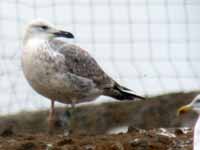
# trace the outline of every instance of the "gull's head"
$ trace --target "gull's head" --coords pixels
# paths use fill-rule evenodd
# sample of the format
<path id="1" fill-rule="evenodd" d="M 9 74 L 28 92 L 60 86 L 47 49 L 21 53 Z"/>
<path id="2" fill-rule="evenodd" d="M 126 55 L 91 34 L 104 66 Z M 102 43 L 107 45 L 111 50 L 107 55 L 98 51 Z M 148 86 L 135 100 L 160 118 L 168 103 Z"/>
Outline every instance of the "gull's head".
<path id="1" fill-rule="evenodd" d="M 33 38 L 37 38 L 42 39 L 49 40 L 53 38 L 59 37 L 70 38 L 74 38 L 73 34 L 69 32 L 62 30 L 57 29 L 56 27 L 49 23 L 43 20 L 35 20 L 33 21 L 27 25 L 25 32 L 24 38 L 24 42 L 26 42 L 30 39 Z"/>
<path id="2" fill-rule="evenodd" d="M 185 113 L 191 110 L 192 110 L 196 112 L 200 115 L 200 95 L 197 95 L 192 102 L 179 108 L 177 112 L 178 115 Z"/>

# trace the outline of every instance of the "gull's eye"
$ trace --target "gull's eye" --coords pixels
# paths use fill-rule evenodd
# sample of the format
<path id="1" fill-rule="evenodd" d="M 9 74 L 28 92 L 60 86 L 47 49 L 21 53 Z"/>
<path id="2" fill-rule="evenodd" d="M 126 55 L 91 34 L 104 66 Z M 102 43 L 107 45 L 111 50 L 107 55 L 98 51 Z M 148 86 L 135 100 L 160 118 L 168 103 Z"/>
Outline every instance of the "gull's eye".
<path id="1" fill-rule="evenodd" d="M 48 28 L 48 26 L 44 25 L 43 25 L 39 27 L 42 29 L 45 30 L 49 29 Z"/>

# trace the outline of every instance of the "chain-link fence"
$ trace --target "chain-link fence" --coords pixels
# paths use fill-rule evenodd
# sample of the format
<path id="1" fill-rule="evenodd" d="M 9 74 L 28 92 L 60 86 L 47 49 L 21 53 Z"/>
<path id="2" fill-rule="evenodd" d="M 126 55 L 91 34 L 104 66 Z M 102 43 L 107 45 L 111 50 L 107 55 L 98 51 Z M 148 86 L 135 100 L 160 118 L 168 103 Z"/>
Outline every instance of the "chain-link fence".
<path id="1" fill-rule="evenodd" d="M 30 87 L 23 76 L 20 63 L 21 47 L 24 26 L 30 21 L 35 18 L 42 18 L 51 22 L 71 32 L 76 36 L 75 43 L 86 49 L 93 55 L 108 74 L 121 83 L 132 89 L 139 94 L 150 95 L 180 91 L 198 90 L 200 87 L 200 27 L 200 0 L 42 0 L 0 0 L 0 95 L 1 99 L 0 108 L 0 113 L 9 113 L 17 110 L 46 107 L 49 101 L 43 100 L 44 98 L 35 93 Z"/>

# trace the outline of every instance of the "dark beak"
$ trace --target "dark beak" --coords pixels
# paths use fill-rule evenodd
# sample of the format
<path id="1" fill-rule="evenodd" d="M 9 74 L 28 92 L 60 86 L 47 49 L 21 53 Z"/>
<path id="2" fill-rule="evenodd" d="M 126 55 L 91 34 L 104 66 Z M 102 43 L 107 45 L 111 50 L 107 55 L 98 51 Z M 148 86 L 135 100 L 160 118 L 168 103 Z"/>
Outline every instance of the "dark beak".
<path id="1" fill-rule="evenodd" d="M 72 38 L 74 38 L 74 35 L 72 33 L 65 31 L 60 30 L 60 31 L 54 33 L 55 36 L 58 37 Z"/>

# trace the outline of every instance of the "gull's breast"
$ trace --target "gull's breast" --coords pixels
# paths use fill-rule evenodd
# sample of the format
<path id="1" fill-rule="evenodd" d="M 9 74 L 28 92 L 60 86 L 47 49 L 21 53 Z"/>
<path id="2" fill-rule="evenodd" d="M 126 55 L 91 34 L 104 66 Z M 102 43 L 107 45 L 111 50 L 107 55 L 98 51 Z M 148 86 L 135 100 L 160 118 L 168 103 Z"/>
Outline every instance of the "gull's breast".
<path id="1" fill-rule="evenodd" d="M 63 56 L 58 54 L 52 50 L 48 43 L 44 41 L 34 41 L 34 40 L 26 44 L 23 51 L 22 58 L 22 66 L 24 74 L 30 85 L 39 93 L 49 98 L 54 99 L 62 98 L 63 95 L 65 95 L 70 92 L 69 86 L 67 82 L 63 82 L 64 74 L 63 75 L 63 70 L 65 70 L 63 63 L 64 63 L 64 58 Z"/>

